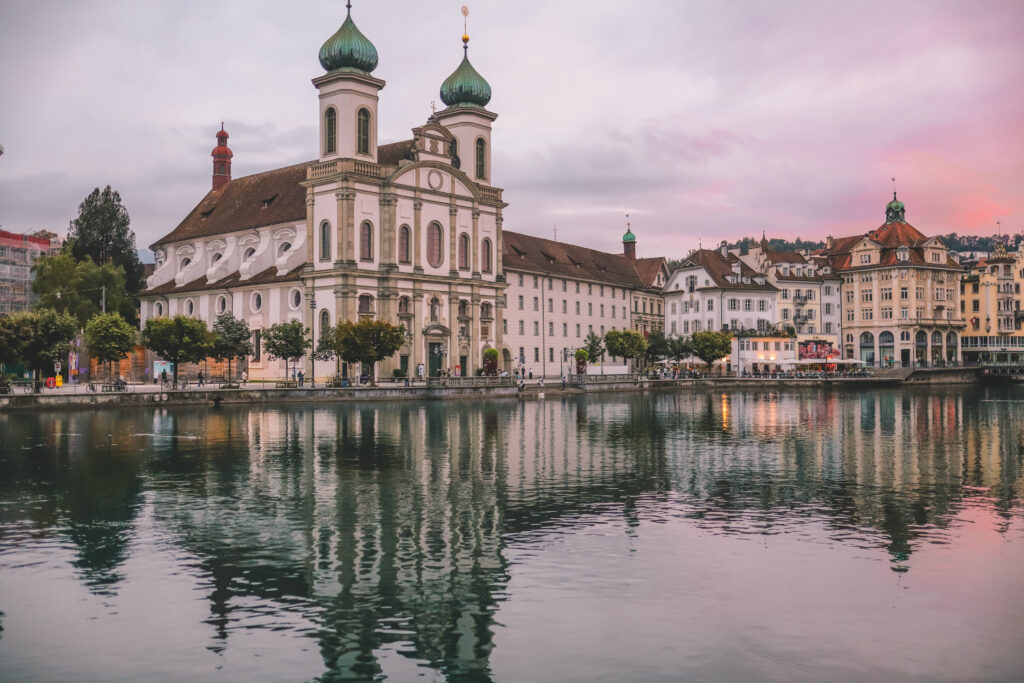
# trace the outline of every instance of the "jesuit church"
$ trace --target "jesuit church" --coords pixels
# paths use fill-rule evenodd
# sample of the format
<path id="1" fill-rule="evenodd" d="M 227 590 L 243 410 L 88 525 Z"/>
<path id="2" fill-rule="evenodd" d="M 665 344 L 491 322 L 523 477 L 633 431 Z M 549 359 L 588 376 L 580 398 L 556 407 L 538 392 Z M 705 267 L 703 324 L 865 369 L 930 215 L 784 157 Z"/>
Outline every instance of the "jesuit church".
<path id="1" fill-rule="evenodd" d="M 504 339 L 510 330 L 503 306 L 509 298 L 503 261 L 502 190 L 491 185 L 491 131 L 497 115 L 487 109 L 492 89 L 468 61 L 468 36 L 463 35 L 463 60 L 439 88 L 445 107 L 413 130 L 411 140 L 378 145 L 379 96 L 386 82 L 373 75 L 378 62 L 377 50 L 353 23 L 350 4 L 345 22 L 321 47 L 318 58 L 325 72 L 313 79 L 319 102 L 319 150 L 315 160 L 236 179 L 231 176 L 232 153 L 224 126 L 216 133 L 211 190 L 174 230 L 153 244 L 157 267 L 140 297 L 142 325 L 149 317 L 188 315 L 212 322 L 227 310 L 253 330 L 256 353 L 247 360 L 250 379 L 279 378 L 285 373 L 284 361 L 268 358 L 260 343 L 262 330 L 276 323 L 300 319 L 315 339 L 340 321 L 372 317 L 406 327 L 406 343 L 395 356 L 378 364 L 378 376 L 389 377 L 395 369 L 434 375 L 443 370 L 472 376 L 480 366 L 484 349 L 498 348 L 503 369 L 526 358 L 526 340 Z M 618 284 L 657 298 L 666 273 L 663 263 L 633 265 L 628 255 L 609 255 L 626 274 Z M 546 241 L 519 234 L 516 258 L 532 255 L 549 271 Z M 609 269 L 601 259 L 576 257 L 576 277 L 600 282 Z M 303 370 L 319 379 L 338 373 L 337 361 L 311 361 L 306 357 Z M 555 352 L 543 344 L 533 351 L 540 362 Z M 618 325 L 631 326 L 623 306 Z M 521 320 L 518 332 L 530 336 Z"/>

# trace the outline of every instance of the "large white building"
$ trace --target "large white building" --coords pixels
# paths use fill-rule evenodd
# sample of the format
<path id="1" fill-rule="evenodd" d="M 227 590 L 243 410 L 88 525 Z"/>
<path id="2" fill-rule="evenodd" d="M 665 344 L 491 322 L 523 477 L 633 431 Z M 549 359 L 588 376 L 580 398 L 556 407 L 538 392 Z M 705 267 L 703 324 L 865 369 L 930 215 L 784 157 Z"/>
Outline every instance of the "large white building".
<path id="1" fill-rule="evenodd" d="M 492 185 L 492 124 L 498 116 L 486 109 L 492 90 L 468 61 L 468 36 L 463 37 L 465 53 L 457 69 L 442 83 L 440 95 L 446 107 L 412 130 L 411 140 L 379 145 L 379 95 L 386 83 L 372 74 L 378 62 L 376 50 L 347 16 L 339 30 L 324 43 L 318 56 L 325 72 L 312 80 L 317 92 L 318 147 L 315 160 L 233 180 L 228 135 L 222 128 L 213 155 L 213 188 L 174 230 L 153 244 L 157 267 L 141 297 L 141 319 L 182 313 L 212 322 L 219 313 L 229 311 L 249 324 L 258 348 L 247 364 L 251 378 L 282 376 L 285 361 L 269 359 L 259 346 L 262 330 L 277 322 L 301 319 L 317 338 L 322 328 L 369 316 L 406 326 L 408 340 L 397 355 L 381 364 L 382 375 L 400 367 L 414 374 L 421 363 L 430 375 L 459 366 L 464 375 L 479 368 L 485 348 L 503 348 L 502 209 L 502 190 Z M 320 377 L 337 373 L 336 362 L 306 362 L 305 372 Z"/>
<path id="2" fill-rule="evenodd" d="M 691 253 L 669 277 L 662 293 L 666 310 L 666 337 L 686 337 L 698 331 L 717 330 L 739 331 L 746 330 L 766 331 L 777 326 L 779 319 L 777 304 L 778 288 L 769 282 L 763 272 L 756 271 L 729 250 L 724 241 L 719 250 L 697 250 Z"/>
<path id="3" fill-rule="evenodd" d="M 581 347 L 590 331 L 600 336 L 614 329 L 631 329 L 647 334 L 661 329 L 661 289 L 668 276 L 665 258 L 635 258 L 635 235 L 629 230 L 623 238 L 624 252 L 620 255 L 508 231 L 503 231 L 503 264 L 507 285 L 504 319 L 505 365 L 523 369 L 534 376 L 557 377 L 573 368 L 572 354 Z M 606 357 L 602 368 L 590 372 L 624 373 L 627 369 L 624 359 Z"/>

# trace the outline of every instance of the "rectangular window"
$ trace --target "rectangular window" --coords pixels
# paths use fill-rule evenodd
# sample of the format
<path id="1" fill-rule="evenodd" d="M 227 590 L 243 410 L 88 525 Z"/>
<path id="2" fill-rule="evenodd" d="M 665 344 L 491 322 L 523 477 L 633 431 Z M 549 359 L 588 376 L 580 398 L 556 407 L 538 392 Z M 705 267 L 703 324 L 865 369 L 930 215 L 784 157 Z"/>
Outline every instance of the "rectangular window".
<path id="1" fill-rule="evenodd" d="M 761 313 L 762 312 L 766 311 L 766 301 L 762 299 L 758 301 L 758 309 Z"/>
<path id="2" fill-rule="evenodd" d="M 824 323 L 824 332 L 830 335 L 833 331 L 833 325 L 831 322 L 828 322 Z"/>
<path id="3" fill-rule="evenodd" d="M 508 320 L 506 319 L 502 319 L 503 334 L 507 334 L 508 332 L 508 324 L 507 326 Z"/>
<path id="4" fill-rule="evenodd" d="M 534 347 L 534 362 L 539 362 L 540 360 L 540 351 L 539 347 Z"/>
<path id="5" fill-rule="evenodd" d="M 581 327 L 579 323 L 577 323 L 576 326 L 576 336 L 577 338 L 581 337 Z"/>
<path id="6" fill-rule="evenodd" d="M 523 274 L 518 274 L 518 286 L 522 287 L 524 283 L 524 281 Z"/>
<path id="7" fill-rule="evenodd" d="M 562 302 L 562 310 L 563 314 L 567 313 L 567 301 L 563 299 Z"/>
<path id="8" fill-rule="evenodd" d="M 578 316 L 580 313 L 580 302 L 578 301 L 576 302 L 575 303 L 575 311 Z"/>
<path id="9" fill-rule="evenodd" d="M 738 299 L 730 298 L 728 301 L 728 311 L 734 311 L 739 310 Z"/>
<path id="10" fill-rule="evenodd" d="M 568 335 L 568 324 L 563 322 L 563 337 L 567 337 Z"/>
<path id="11" fill-rule="evenodd" d="M 549 327 L 548 332 L 548 336 L 554 336 L 554 329 L 553 322 L 548 322 Z"/>
<path id="12" fill-rule="evenodd" d="M 575 293 L 580 293 L 580 284 L 579 282 L 575 282 Z"/>
<path id="13" fill-rule="evenodd" d="M 553 312 L 553 299 L 548 298 L 548 312 L 554 313 Z"/>
<path id="14" fill-rule="evenodd" d="M 535 276 L 533 276 L 533 286 L 535 289 L 538 288 L 538 278 L 535 274 Z"/>
<path id="15" fill-rule="evenodd" d="M 549 362 L 553 362 L 554 358 L 554 350 L 553 348 L 549 348 Z"/>
<path id="16" fill-rule="evenodd" d="M 539 336 L 540 332 L 539 324 L 541 324 L 537 321 L 534 321 L 534 336 Z"/>
<path id="17" fill-rule="evenodd" d="M 873 292 L 870 290 L 866 290 L 861 292 L 861 301 L 866 303 L 867 302 L 873 302 Z"/>
<path id="18" fill-rule="evenodd" d="M 566 292 L 567 290 L 567 281 L 563 279 L 561 283 L 562 287 L 561 286 L 562 292 Z"/>
<path id="19" fill-rule="evenodd" d="M 908 300 L 909 298 L 909 288 L 907 287 L 901 287 L 900 290 L 900 296 L 901 300 Z"/>
<path id="20" fill-rule="evenodd" d="M 831 315 L 833 311 L 833 307 L 831 303 L 826 303 L 825 306 L 825 311 L 824 311 L 826 315 Z"/>
<path id="21" fill-rule="evenodd" d="M 553 278 L 548 277 L 548 287 L 549 291 L 553 290 Z"/>
<path id="22" fill-rule="evenodd" d="M 854 312 L 852 309 L 847 311 L 847 320 L 850 321 L 854 321 Z"/>
<path id="23" fill-rule="evenodd" d="M 519 362 L 525 362 L 525 348 L 523 347 L 519 347 Z"/>
<path id="24" fill-rule="evenodd" d="M 539 298 L 535 296 L 534 298 L 533 296 L 533 310 L 535 311 L 539 311 Z"/>
<path id="25" fill-rule="evenodd" d="M 750 299 L 745 299 L 744 301 L 743 310 L 746 311 L 751 311 L 752 309 L 752 300 Z"/>
<path id="26" fill-rule="evenodd" d="M 782 316 L 784 320 L 789 320 L 790 318 L 790 309 L 786 308 L 782 309 Z"/>
<path id="27" fill-rule="evenodd" d="M 881 308 L 880 313 L 881 311 L 881 319 L 893 319 L 893 312 L 892 308 Z"/>
<path id="28" fill-rule="evenodd" d="M 604 285 L 600 285 L 600 296 L 603 297 L 604 297 Z"/>
<path id="29" fill-rule="evenodd" d="M 614 305 L 612 305 L 611 310 L 611 317 L 614 318 L 616 317 L 616 306 Z"/>
<path id="30" fill-rule="evenodd" d="M 588 316 L 592 316 L 593 314 L 593 304 L 588 302 Z"/>
<path id="31" fill-rule="evenodd" d="M 254 362 L 258 364 L 261 360 L 261 330 L 258 329 L 253 331 L 253 346 L 254 352 L 252 357 Z"/>
<path id="32" fill-rule="evenodd" d="M 525 334 L 524 329 L 524 321 L 520 320 L 518 323 L 518 332 L 521 336 Z"/>
<path id="33" fill-rule="evenodd" d="M 855 296 L 853 291 L 847 291 L 846 294 L 846 299 L 847 303 L 853 303 L 854 301 L 854 296 Z"/>
<path id="34" fill-rule="evenodd" d="M 862 320 L 873 320 L 873 309 L 862 309 Z"/>
<path id="35" fill-rule="evenodd" d="M 975 312 L 979 312 L 980 310 L 980 302 L 977 300 L 973 300 L 972 303 L 972 311 Z"/>
<path id="36" fill-rule="evenodd" d="M 604 309 L 604 304 L 600 304 L 599 308 L 600 312 L 600 317 L 604 317 L 605 312 Z"/>
<path id="37" fill-rule="evenodd" d="M 519 295 L 518 300 L 518 309 L 520 310 L 524 310 L 524 297 L 523 295 Z"/>
<path id="38" fill-rule="evenodd" d="M 592 284 L 588 283 L 587 288 L 587 293 L 588 295 L 592 295 Z"/>
<path id="39" fill-rule="evenodd" d="M 707 299 L 707 305 L 706 309 L 709 313 L 710 312 L 714 310 L 714 301 L 713 299 L 709 299 L 708 301 Z"/>

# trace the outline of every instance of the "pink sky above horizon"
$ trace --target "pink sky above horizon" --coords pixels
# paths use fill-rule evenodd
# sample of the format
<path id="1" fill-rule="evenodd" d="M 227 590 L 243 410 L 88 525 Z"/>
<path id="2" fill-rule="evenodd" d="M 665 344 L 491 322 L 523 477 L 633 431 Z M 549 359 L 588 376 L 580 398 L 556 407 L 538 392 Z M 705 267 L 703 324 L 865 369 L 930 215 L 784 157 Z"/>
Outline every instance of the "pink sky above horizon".
<path id="1" fill-rule="evenodd" d="M 604 0 L 571 0 L 528 7 L 509 1 L 470 5 L 471 60 L 495 91 L 494 182 L 505 189 L 507 229 L 561 239 L 617 252 L 629 212 L 640 255 L 682 256 L 698 244 L 758 235 L 813 239 L 864 232 L 880 225 L 894 176 L 910 222 L 927 234 L 954 232 L 980 234 L 1024 231 L 1024 130 L 1024 49 L 1024 3 L 998 0 L 981 5 L 946 1 L 883 3 L 652 1 L 628 6 Z M 344 4 L 322 0 L 301 6 L 232 0 L 213 5 L 193 0 L 167 5 L 104 0 L 93 3 L 4 3 L 0 8 L 0 145 L 0 224 L 6 230 L 65 229 L 82 198 L 95 186 L 111 184 L 122 193 L 141 247 L 170 232 L 209 189 L 213 135 L 222 119 L 231 135 L 235 177 L 314 158 L 317 50 L 344 18 Z M 389 81 L 381 97 L 379 140 L 403 140 L 427 118 L 441 82 L 461 59 L 461 0 L 371 2 L 355 0 L 352 17 L 381 54 L 375 75 Z"/>

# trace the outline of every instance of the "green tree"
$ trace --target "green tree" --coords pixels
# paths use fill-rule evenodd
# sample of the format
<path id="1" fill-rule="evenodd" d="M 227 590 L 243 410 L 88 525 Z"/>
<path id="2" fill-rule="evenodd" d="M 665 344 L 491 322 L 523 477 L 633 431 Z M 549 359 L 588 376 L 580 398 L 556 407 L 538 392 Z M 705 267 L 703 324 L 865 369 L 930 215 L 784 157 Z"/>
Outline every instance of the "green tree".
<path id="1" fill-rule="evenodd" d="M 371 364 L 371 380 L 375 381 L 377 362 L 391 356 L 399 350 L 405 341 L 405 326 L 395 326 L 385 321 L 369 319 L 362 319 L 357 324 L 347 320 L 335 328 L 335 348 L 338 355 L 343 361 L 351 363 L 356 362 Z"/>
<path id="2" fill-rule="evenodd" d="M 130 216 L 122 204 L 120 195 L 108 185 L 102 191 L 97 187 L 80 204 L 77 218 L 71 221 L 68 238 L 74 258 L 80 261 L 89 256 L 95 263 L 102 264 L 109 262 L 121 267 L 125 274 L 127 291 L 134 296 L 142 287 L 143 267 L 139 260 L 134 235 L 130 228 Z"/>
<path id="3" fill-rule="evenodd" d="M 33 338 L 35 318 L 35 314 L 30 312 L 17 312 L 9 314 L 0 314 L 0 364 L 16 364 L 24 361 Z"/>
<path id="4" fill-rule="evenodd" d="M 587 363 L 590 355 L 586 349 L 581 348 L 575 352 L 574 356 L 576 363 L 576 374 L 581 375 L 586 374 L 587 368 Z"/>
<path id="5" fill-rule="evenodd" d="M 689 341 L 692 353 L 703 361 L 709 370 L 714 362 L 730 355 L 732 348 L 732 337 L 730 333 L 718 331 L 700 331 L 692 334 Z"/>
<path id="6" fill-rule="evenodd" d="M 499 354 L 496 348 L 488 348 L 483 350 L 483 360 L 482 364 L 483 370 L 483 374 L 489 376 L 496 376 L 498 373 L 498 360 Z"/>
<path id="7" fill-rule="evenodd" d="M 106 311 L 120 313 L 133 327 L 138 321 L 138 312 L 134 302 L 127 292 L 124 272 L 122 268 L 110 262 L 98 266 L 88 255 L 80 261 L 76 260 L 69 249 L 65 249 L 51 256 L 42 256 L 33 266 L 34 278 L 32 289 L 40 297 L 36 308 L 50 308 L 76 316 L 81 328 L 94 316 L 102 311 L 105 302 Z"/>
<path id="8" fill-rule="evenodd" d="M 646 352 L 648 345 L 647 339 L 641 333 L 631 330 L 611 330 L 605 334 L 604 339 L 607 351 L 611 356 L 637 360 L 643 357 Z"/>
<path id="9" fill-rule="evenodd" d="M 136 330 L 126 322 L 120 314 L 112 312 L 97 315 L 90 319 L 85 327 L 85 340 L 86 348 L 90 356 L 99 362 L 108 364 L 108 379 L 110 376 L 110 363 L 124 359 L 131 352 L 134 347 L 136 339 Z"/>
<path id="10" fill-rule="evenodd" d="M 678 363 L 693 355 L 689 340 L 683 337 L 671 337 L 667 339 L 667 357 Z"/>
<path id="11" fill-rule="evenodd" d="M 213 326 L 214 342 L 211 356 L 217 360 L 228 362 L 227 382 L 232 382 L 234 377 L 232 370 L 232 363 L 234 359 L 252 355 L 254 350 L 251 338 L 251 333 L 247 323 L 234 317 L 230 311 L 225 311 L 218 316 Z"/>
<path id="12" fill-rule="evenodd" d="M 188 362 L 197 363 L 205 360 L 214 348 L 214 336 L 206 327 L 203 321 L 182 315 L 178 315 L 172 318 L 154 318 L 147 320 L 143 335 L 143 340 L 146 347 L 167 361 L 173 363 L 174 372 L 173 377 L 175 386 L 177 386 L 180 364 Z"/>
<path id="13" fill-rule="evenodd" d="M 601 337 L 592 331 L 590 331 L 585 338 L 583 348 L 587 353 L 587 359 L 589 363 L 599 363 L 603 358 L 605 351 L 604 343 Z"/>
<path id="14" fill-rule="evenodd" d="M 312 342 L 308 337 L 308 331 L 298 319 L 285 323 L 278 323 L 273 325 L 263 333 L 263 345 L 269 356 L 273 359 L 284 359 L 286 363 L 286 375 L 290 377 L 289 363 L 298 362 L 312 346 Z"/>
<path id="15" fill-rule="evenodd" d="M 648 345 L 645 354 L 648 364 L 653 364 L 669 355 L 669 349 L 668 342 L 663 332 L 656 331 L 649 334 L 647 338 Z"/>
<path id="16" fill-rule="evenodd" d="M 31 317 L 32 333 L 31 339 L 24 352 L 23 359 L 31 370 L 48 372 L 53 370 L 53 363 L 65 360 L 72 349 L 72 342 L 79 329 L 77 321 L 73 316 L 50 309 L 43 309 L 34 312 Z"/>

